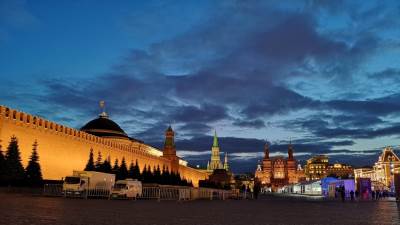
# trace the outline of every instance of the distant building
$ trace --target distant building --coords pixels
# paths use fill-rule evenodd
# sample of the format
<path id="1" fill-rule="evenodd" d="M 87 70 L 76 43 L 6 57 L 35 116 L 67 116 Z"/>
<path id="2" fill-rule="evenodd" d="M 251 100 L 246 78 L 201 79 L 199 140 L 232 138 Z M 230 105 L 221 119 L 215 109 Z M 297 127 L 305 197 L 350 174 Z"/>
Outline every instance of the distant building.
<path id="1" fill-rule="evenodd" d="M 396 155 L 391 147 L 385 147 L 382 152 L 378 159 L 378 160 L 372 168 L 363 168 L 355 169 L 354 172 L 355 179 L 360 178 L 367 178 L 371 179 L 372 184 L 373 188 L 378 190 L 387 189 L 393 188 L 393 180 L 394 174 L 400 172 L 400 158 Z"/>
<path id="2" fill-rule="evenodd" d="M 338 163 L 336 163 L 332 165 L 328 165 L 327 170 L 326 172 L 327 176 L 341 178 L 349 178 L 354 177 L 354 171 L 352 166 L 344 164 Z"/>
<path id="3" fill-rule="evenodd" d="M 269 157 L 269 146 L 266 142 L 264 150 L 264 157 L 261 165 L 258 165 L 255 174 L 255 178 L 259 180 L 264 187 L 270 187 L 272 191 L 276 191 L 280 188 L 286 185 L 290 184 L 294 184 L 299 182 L 304 179 L 304 173 L 302 170 L 298 170 L 297 162 L 293 155 L 293 148 L 291 144 L 289 145 L 288 150 L 288 158 L 285 159 L 283 156 L 280 156 L 272 158 Z"/>
<path id="4" fill-rule="evenodd" d="M 328 157 L 325 155 L 317 155 L 307 160 L 307 163 L 305 167 L 305 175 L 307 180 L 318 180 L 323 178 L 327 176 L 327 169 L 329 165 Z"/>
<path id="5" fill-rule="evenodd" d="M 328 156 L 324 155 L 317 155 L 307 160 L 307 163 L 305 167 L 305 173 L 306 179 L 310 181 L 313 180 L 318 180 L 327 177 L 348 178 L 354 176 L 353 169 L 350 165 L 348 165 L 340 163 L 329 164 L 329 161 Z"/>

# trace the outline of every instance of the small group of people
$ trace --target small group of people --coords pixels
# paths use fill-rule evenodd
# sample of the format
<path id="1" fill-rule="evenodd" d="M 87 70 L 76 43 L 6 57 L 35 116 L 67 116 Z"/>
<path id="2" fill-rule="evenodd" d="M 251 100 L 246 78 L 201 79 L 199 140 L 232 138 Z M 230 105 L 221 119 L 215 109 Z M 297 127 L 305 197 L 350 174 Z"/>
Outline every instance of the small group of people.
<path id="1" fill-rule="evenodd" d="M 336 196 L 335 194 L 336 198 L 339 194 L 341 199 L 344 202 L 346 199 L 346 191 L 344 186 L 341 186 L 336 189 Z M 350 199 L 351 201 L 355 201 L 353 200 L 359 199 L 360 195 L 358 191 L 351 190 L 349 193 Z"/>
<path id="2" fill-rule="evenodd" d="M 382 198 L 385 198 L 390 197 L 390 193 L 386 190 L 375 190 L 371 192 L 371 196 L 372 200 L 378 200 Z"/>

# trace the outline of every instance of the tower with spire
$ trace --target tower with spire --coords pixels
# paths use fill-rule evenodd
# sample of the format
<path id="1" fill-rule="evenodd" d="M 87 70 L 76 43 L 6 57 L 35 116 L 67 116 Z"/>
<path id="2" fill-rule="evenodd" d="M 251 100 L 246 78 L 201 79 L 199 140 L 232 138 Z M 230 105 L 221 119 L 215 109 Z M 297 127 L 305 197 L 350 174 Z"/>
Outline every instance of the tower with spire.
<path id="1" fill-rule="evenodd" d="M 211 160 L 208 167 L 207 166 L 207 170 L 212 171 L 216 169 L 223 169 L 223 164 L 221 163 L 220 156 L 220 152 L 217 135 L 216 130 L 214 133 L 213 143 L 211 151 Z"/>
<path id="2" fill-rule="evenodd" d="M 228 156 L 227 152 L 225 152 L 225 154 L 223 168 L 224 169 L 227 171 L 229 171 Z"/>
<path id="3" fill-rule="evenodd" d="M 288 182 L 291 183 L 295 183 L 297 180 L 296 173 L 297 169 L 296 160 L 294 159 L 293 152 L 293 147 L 291 139 L 288 148 L 287 168 L 287 172 Z"/>
<path id="4" fill-rule="evenodd" d="M 179 168 L 179 159 L 176 154 L 176 149 L 174 141 L 174 132 L 171 126 L 169 126 L 166 131 L 165 134 L 165 139 L 163 151 L 163 156 L 171 161 L 171 167 L 170 165 L 171 171 L 172 172 L 177 172 Z"/>

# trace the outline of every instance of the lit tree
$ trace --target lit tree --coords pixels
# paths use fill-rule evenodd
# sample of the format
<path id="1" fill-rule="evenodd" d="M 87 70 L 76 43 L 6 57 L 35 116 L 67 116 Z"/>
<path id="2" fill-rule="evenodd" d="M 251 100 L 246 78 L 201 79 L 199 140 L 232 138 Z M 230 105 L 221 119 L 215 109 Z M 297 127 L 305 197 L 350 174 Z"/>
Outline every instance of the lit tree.
<path id="1" fill-rule="evenodd" d="M 93 149 L 90 150 L 89 159 L 84 170 L 87 171 L 95 171 L 95 168 L 93 156 Z"/>
<path id="2" fill-rule="evenodd" d="M 128 176 L 128 172 L 125 160 L 125 159 L 123 156 L 117 175 L 117 180 L 123 180 L 127 178 Z"/>
<path id="3" fill-rule="evenodd" d="M 30 159 L 26 168 L 26 174 L 27 184 L 31 186 L 40 186 L 42 183 L 42 177 L 41 168 L 39 162 L 39 157 L 37 151 L 37 149 L 38 145 L 36 139 L 33 145 L 32 155 L 31 155 Z"/>
<path id="4" fill-rule="evenodd" d="M 20 154 L 17 137 L 13 136 L 12 136 L 8 147 L 7 150 L 5 158 L 6 160 L 5 178 L 6 182 L 10 185 L 22 185 L 25 177 L 25 171 L 22 165 L 20 155 Z"/>

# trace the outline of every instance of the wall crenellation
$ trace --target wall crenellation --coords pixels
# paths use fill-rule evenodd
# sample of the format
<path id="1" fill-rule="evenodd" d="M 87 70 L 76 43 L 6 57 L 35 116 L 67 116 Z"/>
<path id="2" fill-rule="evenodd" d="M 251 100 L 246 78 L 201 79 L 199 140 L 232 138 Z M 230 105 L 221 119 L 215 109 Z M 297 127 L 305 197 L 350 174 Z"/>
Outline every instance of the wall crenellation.
<path id="1" fill-rule="evenodd" d="M 134 153 L 154 158 L 159 158 L 151 154 L 150 154 L 141 148 L 141 143 L 137 146 L 122 144 L 92 135 L 85 132 L 64 126 L 37 116 L 31 115 L 27 113 L 22 112 L 0 105 L 0 118 L 11 120 L 18 124 L 28 126 L 32 126 L 46 131 L 55 132 L 59 134 L 74 138 L 78 138 L 95 143 L 96 144 L 105 145 L 112 148 L 116 148 L 123 151 Z"/>

